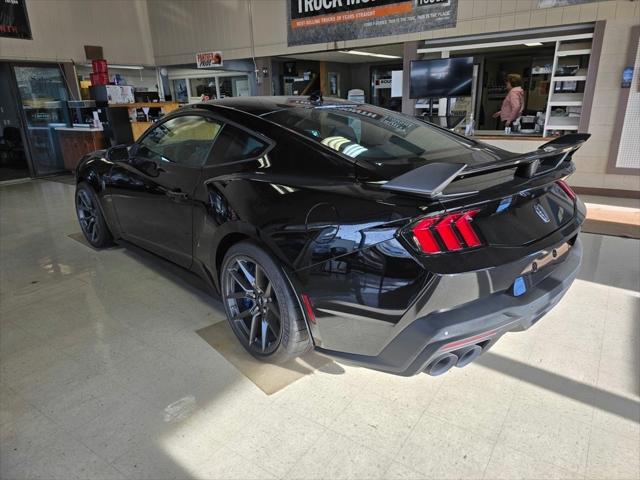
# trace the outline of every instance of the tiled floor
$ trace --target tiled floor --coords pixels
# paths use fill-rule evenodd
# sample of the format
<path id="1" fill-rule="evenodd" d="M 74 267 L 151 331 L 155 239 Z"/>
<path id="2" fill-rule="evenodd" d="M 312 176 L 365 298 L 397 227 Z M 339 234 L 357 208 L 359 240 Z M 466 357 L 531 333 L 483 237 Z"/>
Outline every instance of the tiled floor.
<path id="1" fill-rule="evenodd" d="M 422 478 L 640 478 L 640 241 L 583 234 L 585 258 L 580 277 L 560 305 L 529 332 L 508 335 L 477 363 L 438 378 L 422 375 L 406 379 L 334 363 L 271 396 L 266 396 L 202 340 L 194 331 L 223 319 L 220 304 L 160 262 L 121 248 L 95 252 L 67 236 L 78 231 L 72 205 L 73 187 L 46 181 L 0 187 L 0 472 L 2 478 L 151 478 L 319 478 L 405 479 Z"/>

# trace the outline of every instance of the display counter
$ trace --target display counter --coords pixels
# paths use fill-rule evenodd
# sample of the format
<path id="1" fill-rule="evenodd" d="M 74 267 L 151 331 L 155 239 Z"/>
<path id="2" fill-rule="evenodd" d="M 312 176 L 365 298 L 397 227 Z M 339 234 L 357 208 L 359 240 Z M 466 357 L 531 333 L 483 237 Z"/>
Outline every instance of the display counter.
<path id="1" fill-rule="evenodd" d="M 96 128 L 85 128 L 55 127 L 61 152 L 63 158 L 64 166 L 67 170 L 74 171 L 81 158 L 88 153 L 104 148 L 105 144 L 103 130 Z"/>

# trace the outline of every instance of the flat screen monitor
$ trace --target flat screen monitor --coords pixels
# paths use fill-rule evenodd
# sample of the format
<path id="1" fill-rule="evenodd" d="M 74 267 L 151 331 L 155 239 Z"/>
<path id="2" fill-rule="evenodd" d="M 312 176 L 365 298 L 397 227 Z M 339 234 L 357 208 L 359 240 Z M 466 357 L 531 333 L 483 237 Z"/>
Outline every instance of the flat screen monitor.
<path id="1" fill-rule="evenodd" d="M 412 61 L 410 75 L 410 98 L 434 98 L 467 96 L 471 95 L 473 75 L 473 57 L 458 57 L 458 58 L 423 60 Z"/>

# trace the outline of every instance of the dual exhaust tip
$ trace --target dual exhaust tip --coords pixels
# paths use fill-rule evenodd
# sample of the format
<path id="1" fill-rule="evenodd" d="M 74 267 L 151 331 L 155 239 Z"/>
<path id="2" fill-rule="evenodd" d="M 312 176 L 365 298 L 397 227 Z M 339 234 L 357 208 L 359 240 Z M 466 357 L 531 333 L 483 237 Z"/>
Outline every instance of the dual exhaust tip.
<path id="1" fill-rule="evenodd" d="M 473 362 L 483 351 L 483 347 L 479 345 L 472 345 L 453 352 L 446 353 L 438 357 L 428 365 L 425 371 L 428 374 L 432 376 L 437 376 L 445 373 L 455 366 L 461 368 Z"/>

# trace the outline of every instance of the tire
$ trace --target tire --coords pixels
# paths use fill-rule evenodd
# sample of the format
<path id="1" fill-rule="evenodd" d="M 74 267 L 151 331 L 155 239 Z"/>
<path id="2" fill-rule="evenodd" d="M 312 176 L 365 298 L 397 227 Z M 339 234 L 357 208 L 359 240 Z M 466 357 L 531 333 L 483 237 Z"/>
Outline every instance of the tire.
<path id="1" fill-rule="evenodd" d="M 76 212 L 81 228 L 86 240 L 95 248 L 104 248 L 113 245 L 113 238 L 104 218 L 97 196 L 91 187 L 86 182 L 81 182 L 77 185 L 75 197 Z"/>
<path id="2" fill-rule="evenodd" d="M 243 241 L 232 246 L 225 255 L 220 273 L 221 294 L 229 324 L 244 348 L 256 358 L 271 363 L 282 363 L 302 355 L 311 349 L 311 340 L 299 304 L 283 271 L 274 258 L 262 248 L 253 242 Z"/>

